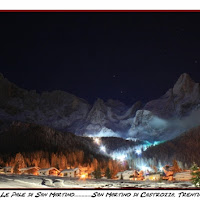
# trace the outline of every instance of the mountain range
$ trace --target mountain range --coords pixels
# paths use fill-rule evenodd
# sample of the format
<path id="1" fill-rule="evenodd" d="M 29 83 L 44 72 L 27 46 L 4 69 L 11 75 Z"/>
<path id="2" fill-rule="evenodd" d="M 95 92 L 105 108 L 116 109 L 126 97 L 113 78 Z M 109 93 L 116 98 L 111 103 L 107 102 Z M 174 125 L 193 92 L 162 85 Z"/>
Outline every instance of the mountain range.
<path id="1" fill-rule="evenodd" d="M 106 101 L 98 98 L 92 106 L 85 100 L 67 92 L 61 91 L 44 92 L 40 94 L 35 91 L 30 91 L 20 88 L 8 80 L 1 74 L 0 79 L 0 121 L 1 131 L 3 130 L 14 121 L 17 121 L 47 126 L 54 129 L 65 132 L 71 132 L 81 136 L 97 136 L 101 137 L 112 136 L 126 138 L 132 138 L 140 140 L 156 141 L 173 139 L 191 128 L 200 125 L 200 118 L 198 117 L 200 113 L 200 87 L 199 83 L 195 83 L 188 74 L 184 73 L 178 79 L 174 86 L 159 98 L 148 102 L 144 105 L 139 101 L 134 103 L 131 107 L 117 100 L 110 99 Z"/>

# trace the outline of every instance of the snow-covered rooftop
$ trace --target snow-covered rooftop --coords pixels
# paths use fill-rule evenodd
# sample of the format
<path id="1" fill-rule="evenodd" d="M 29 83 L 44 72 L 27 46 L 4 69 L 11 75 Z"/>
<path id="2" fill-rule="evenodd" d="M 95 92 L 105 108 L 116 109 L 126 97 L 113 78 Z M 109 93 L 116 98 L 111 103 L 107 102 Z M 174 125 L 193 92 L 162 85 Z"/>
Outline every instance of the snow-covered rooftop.
<path id="1" fill-rule="evenodd" d="M 79 168 L 76 168 L 72 169 L 65 169 L 60 172 L 62 173 L 69 172 L 73 172 L 79 170 Z"/>
<path id="2" fill-rule="evenodd" d="M 38 171 L 45 171 L 54 170 L 52 169 L 59 171 L 59 170 L 54 167 L 50 167 L 52 168 L 43 168 Z"/>
<path id="3" fill-rule="evenodd" d="M 39 170 L 41 168 L 37 167 L 25 167 L 27 168 L 22 168 L 18 170 L 20 171 L 24 171 L 28 170 L 35 169 Z"/>
<path id="4" fill-rule="evenodd" d="M 6 167 L 2 167 L 5 169 L 9 169 L 14 168 L 12 166 L 8 166 Z"/>

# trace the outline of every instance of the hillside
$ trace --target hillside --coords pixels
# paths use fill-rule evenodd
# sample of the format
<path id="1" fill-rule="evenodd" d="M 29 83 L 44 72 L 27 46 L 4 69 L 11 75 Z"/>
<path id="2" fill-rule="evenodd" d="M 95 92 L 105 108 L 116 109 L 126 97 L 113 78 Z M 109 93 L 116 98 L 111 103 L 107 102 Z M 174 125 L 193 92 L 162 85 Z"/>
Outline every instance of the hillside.
<path id="1" fill-rule="evenodd" d="M 53 152 L 65 150 L 72 152 L 76 150 L 81 150 L 83 149 L 92 152 L 97 152 L 97 148 L 90 138 L 86 138 L 77 136 L 71 133 L 63 133 L 59 131 L 52 129 L 48 127 L 35 124 L 16 122 L 14 122 L 7 130 L 0 134 L 0 152 L 9 152 L 14 153 L 22 151 L 36 151 L 41 150 Z"/>
<path id="2" fill-rule="evenodd" d="M 132 148 L 137 145 L 142 144 L 142 142 L 138 140 L 138 141 L 127 140 L 122 138 L 114 137 L 102 137 L 101 140 L 102 142 L 110 152 L 112 152 L 118 150 L 125 150 L 129 148 Z"/>
<path id="3" fill-rule="evenodd" d="M 23 155 L 28 161 L 25 165 L 36 165 L 33 161 L 35 159 L 41 159 L 41 155 L 45 160 L 47 167 L 51 164 L 52 155 L 55 155 L 58 160 L 60 155 L 65 156 L 66 161 L 69 165 L 80 164 L 89 164 L 96 160 L 99 162 L 106 162 L 110 159 L 101 153 L 97 146 L 93 142 L 91 138 L 86 138 L 77 136 L 71 133 L 63 133 L 45 126 L 27 123 L 15 122 L 5 131 L 0 134 L 0 156 L 1 160 L 0 165 L 4 165 L 5 163 L 9 163 L 12 159 L 16 159 L 16 155 L 19 153 Z M 36 162 L 39 166 L 40 161 Z"/>
<path id="4" fill-rule="evenodd" d="M 110 166 L 115 165 L 117 168 L 117 161 L 113 161 L 111 157 L 107 154 L 102 152 L 99 146 L 94 142 L 93 138 L 87 137 L 77 136 L 72 133 L 66 132 L 64 133 L 48 127 L 35 124 L 31 123 L 13 122 L 7 129 L 0 134 L 0 166 L 11 165 L 15 165 L 20 160 L 22 166 L 34 166 L 34 165 L 42 167 L 56 166 L 59 168 L 63 168 L 67 166 L 77 166 L 81 165 L 88 166 L 92 167 L 93 169 L 99 164 L 103 169 L 111 162 Z M 117 150 L 125 150 L 138 144 L 139 142 L 130 141 L 121 138 L 109 137 L 101 138 L 101 145 L 106 146 L 106 152 L 110 153 Z"/>
<path id="5" fill-rule="evenodd" d="M 173 159 L 180 161 L 184 164 L 186 164 L 190 167 L 194 161 L 195 162 L 200 166 L 200 126 L 197 127 L 192 129 L 184 133 L 180 136 L 174 139 L 158 145 L 148 148 L 147 150 L 143 152 L 143 157 L 156 159 L 157 161 L 161 161 L 163 164 L 172 163 Z"/>

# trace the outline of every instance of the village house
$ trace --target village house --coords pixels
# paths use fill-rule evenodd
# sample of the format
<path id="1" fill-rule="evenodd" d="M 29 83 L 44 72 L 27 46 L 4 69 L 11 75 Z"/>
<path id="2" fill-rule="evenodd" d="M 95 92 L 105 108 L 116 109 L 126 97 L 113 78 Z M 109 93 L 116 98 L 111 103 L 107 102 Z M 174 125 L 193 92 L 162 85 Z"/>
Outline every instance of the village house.
<path id="1" fill-rule="evenodd" d="M 116 176 L 117 179 L 128 180 L 129 180 L 133 177 L 134 171 L 135 170 L 125 170 L 127 171 L 119 172 L 117 173 Z"/>
<path id="2" fill-rule="evenodd" d="M 6 166 L 8 167 L 3 167 L 3 172 L 6 174 L 12 174 L 13 172 L 13 167 L 11 166 Z"/>
<path id="3" fill-rule="evenodd" d="M 119 179 L 126 180 L 139 180 L 139 181 L 144 179 L 144 172 L 142 170 L 139 172 L 136 170 L 125 170 L 127 171 L 119 172 L 117 173 L 116 177 L 119 181 Z"/>
<path id="4" fill-rule="evenodd" d="M 88 176 L 89 178 L 94 179 L 95 179 L 94 173 L 96 172 L 92 171 Z"/>
<path id="5" fill-rule="evenodd" d="M 118 172 L 115 177 L 117 178 L 115 179 L 119 179 L 117 180 L 122 179 L 123 179 L 122 173 L 124 172 Z"/>
<path id="6" fill-rule="evenodd" d="M 55 176 L 59 175 L 60 171 L 57 169 L 53 167 L 49 168 L 43 168 L 39 170 L 38 171 L 38 175 L 45 176 L 46 176 L 50 175 Z"/>
<path id="7" fill-rule="evenodd" d="M 4 171 L 3 167 L 0 167 L 0 173 L 4 173 Z"/>
<path id="8" fill-rule="evenodd" d="M 189 171 L 181 172 L 174 174 L 173 178 L 177 181 L 189 181 L 193 178 L 192 177 L 190 169 Z"/>
<path id="9" fill-rule="evenodd" d="M 166 166 L 162 168 L 165 175 L 165 176 L 162 177 L 163 181 L 164 180 L 172 181 L 173 179 L 173 173 L 174 175 L 173 169 L 174 171 L 173 166 L 166 165 Z"/>
<path id="10" fill-rule="evenodd" d="M 160 173 L 156 173 L 152 174 L 149 174 L 144 176 L 144 180 L 156 181 L 160 180 L 161 176 Z"/>
<path id="11" fill-rule="evenodd" d="M 73 169 L 65 169 L 60 172 L 60 176 L 67 177 L 78 177 L 80 175 L 80 171 L 79 168 L 75 168 Z"/>
<path id="12" fill-rule="evenodd" d="M 20 174 L 26 174 L 39 175 L 38 170 L 41 168 L 37 167 L 28 167 L 26 168 L 22 168 L 18 170 L 22 173 Z"/>

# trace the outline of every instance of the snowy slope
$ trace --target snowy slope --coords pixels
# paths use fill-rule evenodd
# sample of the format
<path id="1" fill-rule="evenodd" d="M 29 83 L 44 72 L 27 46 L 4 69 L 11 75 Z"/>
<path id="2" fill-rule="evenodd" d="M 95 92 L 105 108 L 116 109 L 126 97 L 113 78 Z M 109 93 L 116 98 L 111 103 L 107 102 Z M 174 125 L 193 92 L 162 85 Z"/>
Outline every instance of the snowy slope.
<path id="1" fill-rule="evenodd" d="M 91 188 L 89 189 L 96 188 L 116 188 L 120 189 L 121 188 L 155 188 L 194 188 L 194 187 L 191 182 L 158 182 L 140 181 L 110 180 L 98 179 L 100 180 L 91 179 L 85 180 L 81 180 L 74 178 L 57 177 L 49 176 L 42 176 L 20 175 L 0 175 L 0 188 L 76 188 L 74 189 L 83 188 Z"/>

